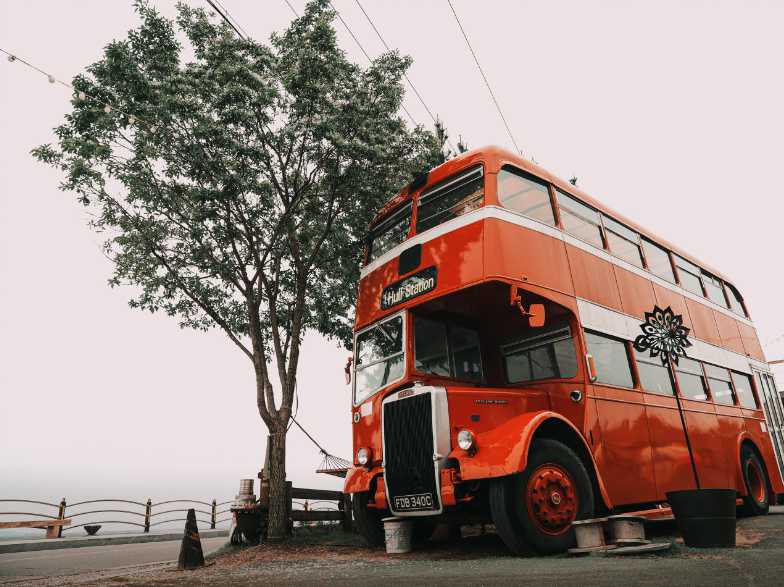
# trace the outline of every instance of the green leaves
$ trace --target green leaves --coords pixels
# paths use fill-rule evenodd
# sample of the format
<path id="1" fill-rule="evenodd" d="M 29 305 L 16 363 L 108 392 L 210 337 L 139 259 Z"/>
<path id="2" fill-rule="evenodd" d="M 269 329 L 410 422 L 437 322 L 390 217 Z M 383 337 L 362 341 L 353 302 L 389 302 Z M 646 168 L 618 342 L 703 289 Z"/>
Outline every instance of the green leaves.
<path id="1" fill-rule="evenodd" d="M 310 328 L 351 345 L 352 314 L 364 234 L 375 211 L 417 173 L 443 161 L 446 131 L 439 126 L 438 136 L 422 128 L 407 129 L 399 114 L 403 93 L 401 79 L 412 61 L 394 52 L 382 55 L 365 69 L 349 61 L 338 45 L 332 23 L 334 15 L 327 0 L 313 0 L 284 33 L 273 35 L 268 45 L 238 38 L 227 25 L 210 18 L 204 10 L 179 3 L 176 21 L 165 20 L 148 2 L 136 2 L 140 26 L 106 47 L 102 58 L 73 80 L 75 90 L 85 95 L 72 100 L 73 110 L 56 130 L 57 146 L 42 145 L 31 152 L 38 160 L 64 171 L 63 189 L 74 192 L 94 213 L 93 228 L 106 236 L 105 250 L 115 263 L 110 285 L 136 285 L 131 306 L 176 317 L 182 327 L 204 330 L 218 326 L 254 363 L 263 388 L 269 384 L 265 363 L 274 357 L 283 393 L 282 406 L 290 409 L 302 335 Z M 274 413 L 274 405 L 260 408 L 263 418 Z"/>

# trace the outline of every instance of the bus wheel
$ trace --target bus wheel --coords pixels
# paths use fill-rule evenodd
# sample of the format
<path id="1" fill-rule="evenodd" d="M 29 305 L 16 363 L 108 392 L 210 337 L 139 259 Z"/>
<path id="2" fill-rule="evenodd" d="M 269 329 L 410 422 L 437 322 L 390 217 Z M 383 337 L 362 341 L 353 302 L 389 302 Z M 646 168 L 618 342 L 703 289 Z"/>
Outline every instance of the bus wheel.
<path id="1" fill-rule="evenodd" d="M 374 508 L 368 508 L 369 493 L 365 492 L 360 493 L 354 493 L 352 496 L 352 511 L 354 524 L 360 536 L 364 539 L 368 546 L 375 547 L 381 546 L 385 544 L 385 538 L 382 519 L 383 513 Z"/>
<path id="2" fill-rule="evenodd" d="M 764 468 L 759 458 L 754 450 L 749 445 L 744 445 L 741 450 L 741 466 L 747 495 L 743 497 L 743 505 L 741 509 L 741 514 L 749 516 L 766 515 L 769 510 L 769 486 L 767 476 Z"/>
<path id="3" fill-rule="evenodd" d="M 575 545 L 575 535 L 571 525 L 574 520 L 592 518 L 594 510 L 594 498 L 590 478 L 582 462 L 572 450 L 560 442 L 549 439 L 537 439 L 532 443 L 526 468 L 521 474 L 513 477 L 515 496 L 515 512 L 522 527 L 526 540 L 540 553 L 560 553 Z"/>
<path id="4" fill-rule="evenodd" d="M 514 476 L 490 479 L 489 498 L 491 516 L 497 533 L 510 551 L 518 556 L 531 552 L 530 546 L 526 540 L 522 524 L 518 520 L 514 505 L 516 498 L 514 490 Z"/>

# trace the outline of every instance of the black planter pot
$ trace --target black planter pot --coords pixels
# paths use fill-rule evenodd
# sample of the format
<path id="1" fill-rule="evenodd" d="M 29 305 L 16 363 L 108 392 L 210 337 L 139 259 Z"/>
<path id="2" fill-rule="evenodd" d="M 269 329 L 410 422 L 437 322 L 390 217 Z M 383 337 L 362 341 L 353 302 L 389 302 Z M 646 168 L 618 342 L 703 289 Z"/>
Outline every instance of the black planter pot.
<path id="1" fill-rule="evenodd" d="M 694 547 L 734 547 L 736 532 L 736 489 L 693 489 L 667 492 L 666 496 L 687 546 Z"/>

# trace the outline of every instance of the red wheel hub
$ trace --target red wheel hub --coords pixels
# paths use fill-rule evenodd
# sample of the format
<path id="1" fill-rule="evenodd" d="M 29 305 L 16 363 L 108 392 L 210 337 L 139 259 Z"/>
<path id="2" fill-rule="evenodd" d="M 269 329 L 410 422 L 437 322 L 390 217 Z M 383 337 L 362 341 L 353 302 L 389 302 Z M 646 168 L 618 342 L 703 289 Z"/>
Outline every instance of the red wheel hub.
<path id="1" fill-rule="evenodd" d="M 749 459 L 747 462 L 747 474 L 750 496 L 758 503 L 762 504 L 766 501 L 767 495 L 765 483 L 764 479 L 764 475 L 755 459 Z"/>
<path id="2" fill-rule="evenodd" d="M 530 518 L 542 532 L 552 535 L 558 535 L 568 531 L 572 522 L 576 517 L 578 505 L 575 484 L 566 470 L 558 464 L 552 463 L 546 463 L 538 467 L 529 478 L 526 491 L 526 504 Z"/>

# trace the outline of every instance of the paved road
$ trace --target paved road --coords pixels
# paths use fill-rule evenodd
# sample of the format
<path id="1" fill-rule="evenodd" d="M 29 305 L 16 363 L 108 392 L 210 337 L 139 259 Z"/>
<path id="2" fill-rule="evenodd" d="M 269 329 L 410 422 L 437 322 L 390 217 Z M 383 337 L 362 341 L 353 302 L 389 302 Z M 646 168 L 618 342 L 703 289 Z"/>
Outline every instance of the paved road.
<path id="1" fill-rule="evenodd" d="M 167 541 L 118 545 L 112 545 L 54 550 L 0 554 L 0 582 L 11 577 L 33 577 L 67 575 L 87 571 L 176 560 L 179 553 L 180 541 Z M 222 546 L 227 541 L 226 536 L 201 539 L 205 554 Z"/>

